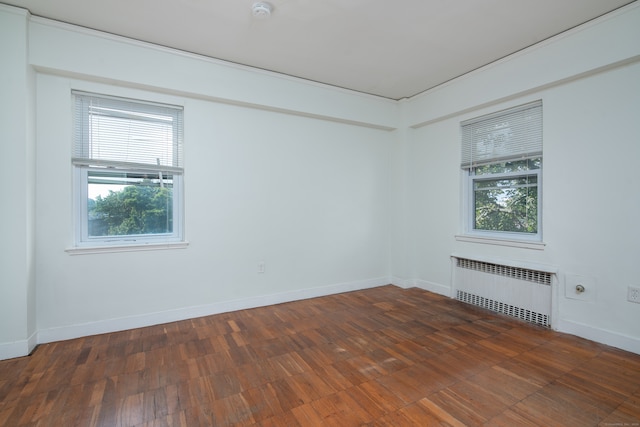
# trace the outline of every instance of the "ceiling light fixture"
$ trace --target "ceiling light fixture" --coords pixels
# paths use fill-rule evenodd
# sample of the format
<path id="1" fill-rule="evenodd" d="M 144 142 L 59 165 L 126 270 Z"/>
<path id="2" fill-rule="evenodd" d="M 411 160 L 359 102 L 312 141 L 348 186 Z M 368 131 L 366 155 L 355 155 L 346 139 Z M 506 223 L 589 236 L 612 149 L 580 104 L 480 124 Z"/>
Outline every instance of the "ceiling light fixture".
<path id="1" fill-rule="evenodd" d="M 272 9 L 272 7 L 269 3 L 263 2 L 257 2 L 253 4 L 252 8 L 252 12 L 253 16 L 259 19 L 265 19 L 270 17 Z"/>

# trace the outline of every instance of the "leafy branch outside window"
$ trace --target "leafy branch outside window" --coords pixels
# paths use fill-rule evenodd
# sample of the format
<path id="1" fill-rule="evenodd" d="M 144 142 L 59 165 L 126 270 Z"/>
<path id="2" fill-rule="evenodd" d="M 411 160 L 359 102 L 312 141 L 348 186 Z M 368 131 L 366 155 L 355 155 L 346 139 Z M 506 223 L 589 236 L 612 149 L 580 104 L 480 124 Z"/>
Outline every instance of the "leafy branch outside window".
<path id="1" fill-rule="evenodd" d="M 541 158 L 516 161 L 481 166 L 474 169 L 473 189 L 474 207 L 474 229 L 479 230 L 528 233 L 536 234 L 538 230 L 538 177 L 534 170 L 541 168 Z M 533 170 L 535 173 L 526 173 Z"/>

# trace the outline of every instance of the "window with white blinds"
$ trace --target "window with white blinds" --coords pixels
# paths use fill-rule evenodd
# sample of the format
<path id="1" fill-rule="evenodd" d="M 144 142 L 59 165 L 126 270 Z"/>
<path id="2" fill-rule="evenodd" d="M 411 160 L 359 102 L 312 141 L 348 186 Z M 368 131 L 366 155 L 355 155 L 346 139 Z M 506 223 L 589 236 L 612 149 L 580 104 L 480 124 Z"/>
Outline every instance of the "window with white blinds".
<path id="1" fill-rule="evenodd" d="M 74 109 L 73 120 L 74 139 L 72 161 L 74 168 L 74 195 L 76 214 L 76 247 L 115 246 L 175 242 L 183 242 L 183 206 L 182 201 L 183 151 L 183 107 L 73 91 L 72 96 Z"/>
<path id="2" fill-rule="evenodd" d="M 461 168 L 465 178 L 463 196 L 464 216 L 463 220 L 465 233 L 479 237 L 494 239 L 541 240 L 541 209 L 543 132 L 542 127 L 542 101 L 536 101 L 528 104 L 461 122 Z"/>
<path id="3" fill-rule="evenodd" d="M 476 118 L 462 123 L 462 147 L 461 168 L 470 169 L 478 166 L 502 162 L 515 159 L 523 160 L 540 157 L 542 153 L 542 101 L 535 102 L 504 111 Z"/>
<path id="4" fill-rule="evenodd" d="M 157 170 L 180 172 L 183 166 L 182 144 L 183 124 L 183 112 L 181 107 L 100 96 L 78 92 L 74 92 L 75 109 L 74 120 L 74 128 L 75 138 L 73 160 L 74 164 L 94 165 Z"/>

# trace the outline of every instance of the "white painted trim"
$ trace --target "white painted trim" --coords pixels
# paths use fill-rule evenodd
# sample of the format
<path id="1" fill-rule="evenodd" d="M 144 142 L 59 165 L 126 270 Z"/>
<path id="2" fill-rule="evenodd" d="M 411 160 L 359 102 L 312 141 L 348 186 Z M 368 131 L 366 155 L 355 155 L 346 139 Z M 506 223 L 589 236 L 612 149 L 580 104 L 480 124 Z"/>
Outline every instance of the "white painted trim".
<path id="1" fill-rule="evenodd" d="M 428 281 L 420 279 L 407 279 L 393 276 L 391 279 L 391 284 L 402 288 L 407 289 L 415 287 L 431 292 L 442 295 L 450 297 L 450 286 L 443 285 L 438 283 Z"/>
<path id="2" fill-rule="evenodd" d="M 420 279 L 414 279 L 414 286 L 424 290 L 449 297 L 451 292 L 450 286 L 443 285 L 438 283 L 428 281 Z"/>
<path id="3" fill-rule="evenodd" d="M 30 13 L 27 9 L 20 7 L 4 4 L 0 3 L 0 12 L 5 13 L 11 13 L 17 15 L 23 16 L 28 18 L 32 18 Z"/>
<path id="4" fill-rule="evenodd" d="M 310 288 L 274 294 L 229 301 L 141 315 L 48 329 L 38 331 L 25 340 L 7 343 L 0 343 L 0 360 L 26 356 L 34 349 L 37 343 L 45 343 L 154 325 L 204 316 L 294 301 L 383 286 L 390 282 L 394 285 L 405 288 L 415 287 L 450 297 L 450 287 L 440 284 L 419 279 L 405 279 L 397 277 L 382 277 L 366 280 L 342 283 L 321 287 Z M 640 339 L 566 320 L 558 320 L 557 331 L 574 335 L 635 353 L 640 355 Z"/>
<path id="5" fill-rule="evenodd" d="M 69 255 L 80 255 L 104 253 L 123 252 L 131 252 L 140 251 L 159 250 L 182 249 L 187 248 L 190 242 L 182 241 L 180 242 L 148 243 L 144 244 L 116 245 L 92 246 L 83 247 L 81 246 L 64 249 Z"/>
<path id="6" fill-rule="evenodd" d="M 593 341 L 638 354 L 640 354 L 640 338 L 632 337 L 607 330 L 594 327 L 570 320 L 560 319 L 557 326 L 559 332 L 571 334 Z"/>
<path id="7" fill-rule="evenodd" d="M 28 354 L 28 349 L 27 340 L 22 340 L 8 343 L 4 343 L 0 344 L 0 360 L 10 359 L 25 356 Z"/>
<path id="8" fill-rule="evenodd" d="M 139 315 L 110 319 L 99 321 L 39 330 L 38 335 L 38 343 L 45 343 L 70 339 L 137 328 L 229 312 L 295 301 L 387 285 L 389 281 L 389 277 L 383 277 L 365 280 L 335 284 L 331 285 L 297 290 L 274 294 L 270 294 L 243 299 L 227 301 Z"/>
<path id="9" fill-rule="evenodd" d="M 495 245 L 521 248 L 539 250 L 544 250 L 546 245 L 544 242 L 518 240 L 506 239 L 473 235 L 455 235 L 456 242 L 457 241 L 475 243 Z"/>
<path id="10" fill-rule="evenodd" d="M 26 356 L 30 354 L 37 345 L 37 333 L 33 333 L 32 335 L 25 340 L 23 340 L 5 343 L 0 343 L 0 360 L 4 360 L 9 359 Z"/>
<path id="11" fill-rule="evenodd" d="M 414 287 L 414 282 L 413 280 L 392 276 L 389 280 L 389 282 L 393 285 L 401 288 L 406 289 L 413 287 Z"/>
<path id="12" fill-rule="evenodd" d="M 31 353 L 36 347 L 38 343 L 38 332 L 34 331 L 31 336 L 27 339 L 27 354 L 31 354 Z"/>

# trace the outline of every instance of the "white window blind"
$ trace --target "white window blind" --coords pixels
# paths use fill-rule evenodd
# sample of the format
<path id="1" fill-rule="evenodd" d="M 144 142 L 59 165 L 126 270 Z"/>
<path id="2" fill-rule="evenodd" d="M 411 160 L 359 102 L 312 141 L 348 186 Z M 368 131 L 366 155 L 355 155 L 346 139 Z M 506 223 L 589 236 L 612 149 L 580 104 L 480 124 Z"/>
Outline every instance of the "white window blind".
<path id="1" fill-rule="evenodd" d="M 502 162 L 510 160 L 522 160 L 542 156 L 542 101 L 532 103 L 462 122 L 462 145 L 461 168 L 466 169 L 471 169 L 478 166 Z"/>
<path id="2" fill-rule="evenodd" d="M 96 166 L 106 166 L 120 168 L 182 172 L 183 164 L 182 144 L 183 112 L 182 107 L 135 101 L 111 97 L 105 97 L 74 91 L 74 144 L 73 163 L 77 165 Z"/>

